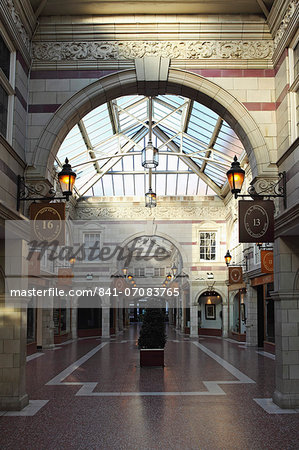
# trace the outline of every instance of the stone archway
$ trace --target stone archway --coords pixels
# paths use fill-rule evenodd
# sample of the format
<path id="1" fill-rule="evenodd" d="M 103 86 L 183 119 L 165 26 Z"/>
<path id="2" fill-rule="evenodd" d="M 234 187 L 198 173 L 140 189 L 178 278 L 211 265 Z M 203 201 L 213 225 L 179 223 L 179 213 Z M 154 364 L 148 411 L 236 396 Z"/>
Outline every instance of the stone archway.
<path id="1" fill-rule="evenodd" d="M 273 174 L 274 169 L 270 164 L 269 153 L 263 136 L 258 126 L 246 108 L 236 98 L 219 86 L 206 78 L 186 71 L 175 69 L 169 69 L 168 81 L 155 81 L 139 82 L 135 70 L 127 70 L 103 77 L 80 91 L 63 104 L 54 114 L 41 136 L 35 149 L 31 168 L 27 172 L 27 176 L 32 179 L 51 179 L 53 165 L 55 157 L 64 139 L 73 126 L 89 112 L 100 105 L 120 96 L 134 94 L 149 95 L 168 94 L 181 95 L 197 101 L 212 109 L 222 117 L 234 130 L 242 142 L 247 153 L 253 177 L 263 174 Z"/>
<path id="2" fill-rule="evenodd" d="M 206 290 L 201 291 L 197 297 L 197 302 L 199 307 L 198 311 L 199 329 L 199 335 L 205 335 L 222 336 L 223 330 L 223 297 L 218 289 L 214 288 L 216 289 L 211 292 Z"/>

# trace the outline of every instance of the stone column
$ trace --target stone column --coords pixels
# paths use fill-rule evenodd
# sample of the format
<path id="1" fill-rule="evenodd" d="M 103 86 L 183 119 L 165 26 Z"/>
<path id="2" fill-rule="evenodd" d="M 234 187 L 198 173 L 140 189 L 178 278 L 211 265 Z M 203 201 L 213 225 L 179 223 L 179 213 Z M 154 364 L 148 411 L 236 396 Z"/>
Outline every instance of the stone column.
<path id="1" fill-rule="evenodd" d="M 299 292 L 295 293 L 291 292 L 285 293 L 280 292 L 273 295 L 275 302 L 275 349 L 276 357 L 275 364 L 276 388 L 273 397 L 273 401 L 282 408 L 299 408 Z"/>
<path id="2" fill-rule="evenodd" d="M 173 325 L 173 319 L 174 321 L 173 316 L 173 309 L 171 306 L 171 309 L 170 307 L 168 311 L 169 325 Z"/>
<path id="3" fill-rule="evenodd" d="M 26 309 L 18 309 L 5 307 L 3 299 L 0 299 L 0 390 L 0 410 L 22 410 L 29 402 L 26 392 L 25 374 L 26 358 L 27 315 Z"/>
<path id="4" fill-rule="evenodd" d="M 228 304 L 226 300 L 222 305 L 222 336 L 226 338 L 228 337 Z"/>
<path id="5" fill-rule="evenodd" d="M 103 306 L 102 309 L 102 337 L 109 337 L 110 335 L 110 307 Z"/>
<path id="6" fill-rule="evenodd" d="M 27 312 L 26 305 L 29 299 L 12 297 L 2 295 L 0 298 L 0 410 L 22 410 L 29 402 L 26 390 L 26 355 L 27 333 Z M 13 289 L 27 290 L 28 286 L 28 261 L 26 260 L 27 252 L 27 245 L 26 241 L 18 237 L 18 227 L 22 228 L 23 225 L 21 221 L 16 221 L 16 235 L 6 232 L 5 255 L 6 293 Z"/>
<path id="7" fill-rule="evenodd" d="M 49 308 L 45 309 L 42 309 L 42 348 L 46 349 L 53 348 L 55 344 L 54 343 L 54 330 L 53 313 L 53 309 L 47 309 Z"/>
<path id="8" fill-rule="evenodd" d="M 176 327 L 175 327 L 178 331 L 180 327 L 180 301 L 179 296 L 176 301 L 176 313 L 177 311 L 176 318 Z"/>
<path id="9" fill-rule="evenodd" d="M 298 270 L 299 264 L 299 243 L 296 237 L 291 236 L 284 238 L 277 238 L 275 242 L 274 251 L 274 289 L 273 298 L 275 302 L 275 334 L 276 356 L 275 364 L 276 374 L 276 387 L 273 397 L 273 401 L 282 408 L 290 408 L 299 409 L 299 274 Z"/>
<path id="10" fill-rule="evenodd" d="M 198 305 L 191 305 L 190 308 L 190 336 L 195 337 L 199 336 L 198 335 Z"/>
<path id="11" fill-rule="evenodd" d="M 181 326 L 181 330 L 184 334 L 185 330 L 186 312 L 186 294 L 184 290 L 182 293 L 182 311 Z"/>
<path id="12" fill-rule="evenodd" d="M 247 285 L 247 292 L 245 304 L 246 304 L 246 344 L 249 346 L 258 346 L 258 331 L 257 308 L 257 290 L 249 285 Z"/>
<path id="13" fill-rule="evenodd" d="M 123 300 L 121 299 L 118 300 L 117 318 L 117 331 L 120 332 L 123 330 Z"/>
<path id="14" fill-rule="evenodd" d="M 74 299 L 72 302 L 71 317 L 71 331 L 72 339 L 77 339 L 78 335 L 78 299 Z"/>

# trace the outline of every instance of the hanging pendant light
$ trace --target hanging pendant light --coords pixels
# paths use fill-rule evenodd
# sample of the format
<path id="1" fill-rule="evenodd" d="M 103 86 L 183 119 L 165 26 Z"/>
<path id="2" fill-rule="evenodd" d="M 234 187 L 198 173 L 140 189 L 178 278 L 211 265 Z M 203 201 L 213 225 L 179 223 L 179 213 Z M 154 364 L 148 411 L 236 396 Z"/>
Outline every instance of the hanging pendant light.
<path id="1" fill-rule="evenodd" d="M 149 169 L 149 189 L 147 193 L 145 195 L 145 207 L 147 207 L 152 208 L 157 206 L 157 204 L 156 193 L 152 191 L 152 185 L 151 187 L 152 181 L 152 169 Z"/>
<path id="2" fill-rule="evenodd" d="M 145 195 L 145 206 L 150 208 L 155 207 L 157 206 L 156 197 L 156 193 L 153 192 L 151 188 L 150 188 L 148 192 Z"/>
<path id="3" fill-rule="evenodd" d="M 152 169 L 157 167 L 159 163 L 159 159 L 158 150 L 157 148 L 153 146 L 152 141 L 152 97 L 149 97 L 149 132 L 148 143 L 144 149 L 142 151 L 142 166 L 147 169 Z"/>

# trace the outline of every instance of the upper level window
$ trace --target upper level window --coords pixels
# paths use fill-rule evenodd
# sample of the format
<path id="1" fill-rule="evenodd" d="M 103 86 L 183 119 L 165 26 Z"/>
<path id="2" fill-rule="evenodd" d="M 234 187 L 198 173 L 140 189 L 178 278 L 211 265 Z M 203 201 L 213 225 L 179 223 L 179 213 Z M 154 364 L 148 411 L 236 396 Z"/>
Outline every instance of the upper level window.
<path id="1" fill-rule="evenodd" d="M 213 261 L 217 260 L 216 259 L 216 232 L 200 232 L 199 241 L 200 239 L 200 260 Z"/>
<path id="2" fill-rule="evenodd" d="M 294 78 L 296 78 L 298 76 L 299 72 L 299 40 L 298 42 L 294 48 L 293 50 L 294 64 Z"/>
<path id="3" fill-rule="evenodd" d="M 1 34 L 0 35 L 0 67 L 2 70 L 7 79 L 9 80 L 10 74 L 10 51 L 5 42 Z"/>
<path id="4" fill-rule="evenodd" d="M 0 132 L 5 138 L 6 136 L 7 127 L 8 107 L 8 97 L 9 97 L 7 93 L 0 84 Z"/>
<path id="5" fill-rule="evenodd" d="M 0 132 L 10 143 L 12 139 L 12 116 L 13 110 L 14 88 L 14 82 L 15 52 L 8 38 L 2 30 L 0 34 Z M 1 30 L 5 29 L 3 28 L 0 22 Z"/>
<path id="6" fill-rule="evenodd" d="M 90 262 L 97 261 L 99 260 L 100 244 L 100 233 L 84 233 L 84 242 L 85 260 Z"/>
<path id="7" fill-rule="evenodd" d="M 256 243 L 254 246 L 254 263 L 255 265 L 259 265 L 261 262 L 261 251 L 257 245 Z"/>
<path id="8" fill-rule="evenodd" d="M 294 141 L 299 135 L 299 32 L 296 37 L 289 49 L 289 58 L 290 88 L 290 94 L 291 116 L 291 140 Z"/>

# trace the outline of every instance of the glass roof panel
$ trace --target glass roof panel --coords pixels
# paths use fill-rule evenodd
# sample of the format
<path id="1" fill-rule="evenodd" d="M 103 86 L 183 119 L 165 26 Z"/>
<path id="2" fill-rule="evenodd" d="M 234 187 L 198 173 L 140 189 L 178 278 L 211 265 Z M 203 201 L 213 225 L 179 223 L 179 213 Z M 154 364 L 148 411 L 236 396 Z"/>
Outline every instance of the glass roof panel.
<path id="1" fill-rule="evenodd" d="M 153 98 L 153 144 L 159 148 L 159 165 L 153 173 L 153 187 L 156 191 L 157 196 L 172 195 L 218 195 L 226 180 L 226 173 L 235 154 L 240 158 L 244 155 L 243 145 L 233 130 L 213 111 L 196 101 L 192 102 L 186 97 L 172 95 L 160 95 Z M 57 156 L 56 167 L 61 166 L 67 156 L 77 174 L 76 185 L 77 191 L 85 196 L 93 195 L 106 196 L 143 196 L 148 186 L 148 175 L 144 176 L 144 170 L 141 164 L 141 151 L 148 143 L 149 98 L 138 95 L 121 97 L 96 108 L 85 116 L 69 133 L 62 144 Z M 205 182 L 202 173 L 213 181 L 219 188 L 215 188 L 215 193 Z M 179 157 L 174 153 L 180 153 L 191 156 Z M 121 153 L 129 155 L 124 157 Z"/>

